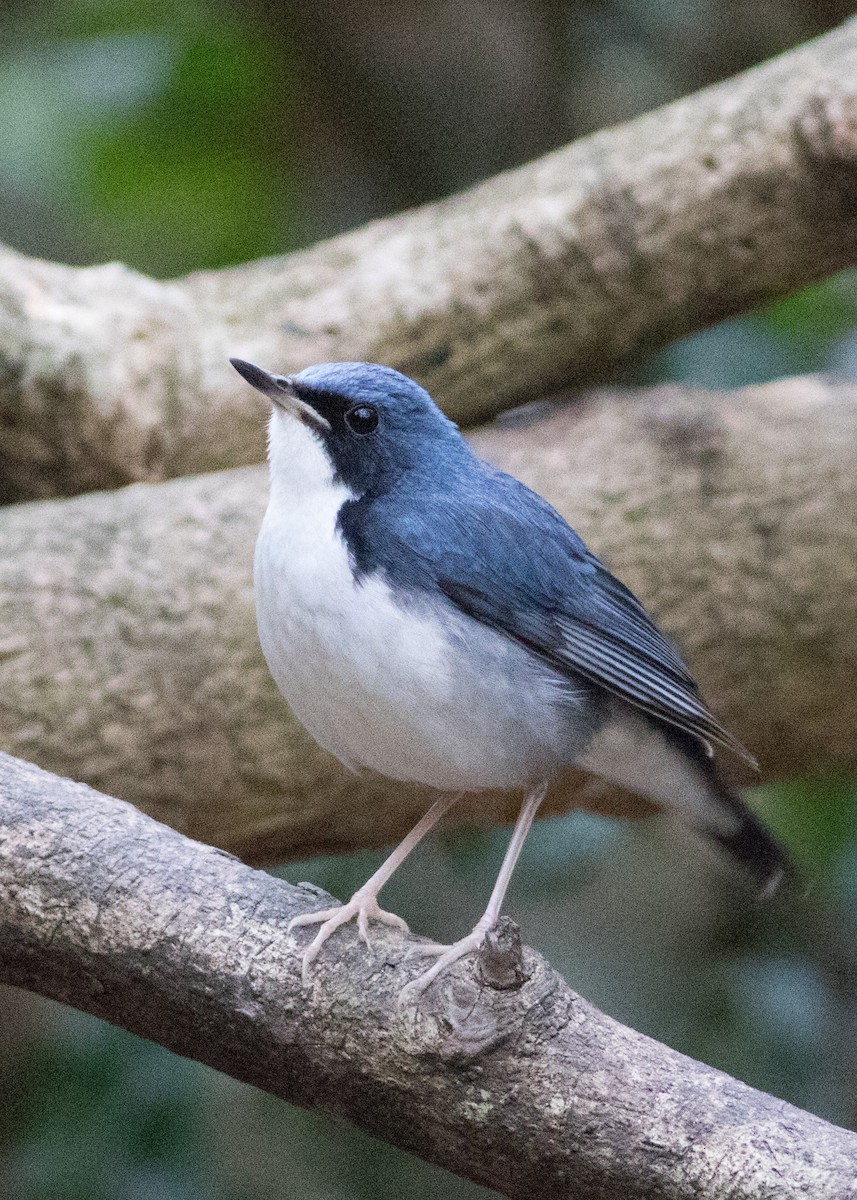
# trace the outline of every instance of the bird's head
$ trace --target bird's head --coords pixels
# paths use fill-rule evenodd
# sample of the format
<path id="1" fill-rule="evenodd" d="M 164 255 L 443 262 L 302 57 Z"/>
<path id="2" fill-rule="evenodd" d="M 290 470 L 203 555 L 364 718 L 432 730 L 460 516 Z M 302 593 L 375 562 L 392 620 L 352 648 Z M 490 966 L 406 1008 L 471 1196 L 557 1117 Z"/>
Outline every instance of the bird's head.
<path id="1" fill-rule="evenodd" d="M 272 471 L 285 467 L 298 456 L 322 449 L 325 464 L 333 478 L 356 495 L 383 492 L 406 471 L 421 467 L 441 469 L 445 458 L 460 452 L 466 446 L 455 425 L 447 419 L 423 387 L 396 370 L 381 365 L 359 362 L 337 362 L 314 365 L 295 375 L 283 376 L 269 373 L 249 363 L 232 358 L 231 363 L 243 378 L 271 401 L 273 408 L 270 429 Z"/>

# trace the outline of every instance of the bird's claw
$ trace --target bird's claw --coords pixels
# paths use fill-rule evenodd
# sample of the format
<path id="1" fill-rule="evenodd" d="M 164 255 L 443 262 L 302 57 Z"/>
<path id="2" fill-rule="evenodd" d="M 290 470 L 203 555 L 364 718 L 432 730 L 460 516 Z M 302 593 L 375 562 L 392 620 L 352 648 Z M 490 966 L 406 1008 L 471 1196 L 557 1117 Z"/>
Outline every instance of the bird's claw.
<path id="1" fill-rule="evenodd" d="M 373 892 L 364 892 L 361 888 L 345 904 L 311 913 L 302 914 L 290 921 L 287 927 L 288 935 L 297 928 L 317 924 L 321 926 L 302 956 L 302 982 L 305 987 L 309 985 L 310 969 L 324 944 L 338 928 L 356 916 L 358 937 L 371 950 L 368 928 L 369 919 L 400 929 L 406 933 L 410 931 L 407 923 L 398 915 L 381 909 L 377 902 L 377 895 Z"/>
<path id="2" fill-rule="evenodd" d="M 406 958 L 414 956 L 436 956 L 437 960 L 430 968 L 402 988 L 398 997 L 398 1005 L 405 1006 L 414 1002 L 443 971 L 460 959 L 470 953 L 479 949 L 485 939 L 486 931 L 477 926 L 470 934 L 456 942 L 449 945 L 434 943 L 419 943 L 409 948 Z"/>

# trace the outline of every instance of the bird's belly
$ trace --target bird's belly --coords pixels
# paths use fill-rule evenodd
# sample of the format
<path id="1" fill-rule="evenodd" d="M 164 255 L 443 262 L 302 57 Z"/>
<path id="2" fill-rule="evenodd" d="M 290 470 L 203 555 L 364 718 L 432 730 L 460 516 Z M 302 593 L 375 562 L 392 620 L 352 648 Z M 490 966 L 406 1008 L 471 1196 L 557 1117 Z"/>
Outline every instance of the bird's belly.
<path id="1" fill-rule="evenodd" d="M 527 786 L 551 774 L 560 761 L 570 761 L 569 740 L 574 741 L 573 697 L 526 651 L 441 601 L 440 610 L 421 599 L 398 604 L 384 580 L 374 575 L 355 583 L 344 546 L 335 529 L 312 530 L 266 517 L 257 547 L 255 581 L 260 641 L 273 677 L 299 720 L 318 743 L 349 765 L 362 765 L 393 778 L 453 790 Z"/>

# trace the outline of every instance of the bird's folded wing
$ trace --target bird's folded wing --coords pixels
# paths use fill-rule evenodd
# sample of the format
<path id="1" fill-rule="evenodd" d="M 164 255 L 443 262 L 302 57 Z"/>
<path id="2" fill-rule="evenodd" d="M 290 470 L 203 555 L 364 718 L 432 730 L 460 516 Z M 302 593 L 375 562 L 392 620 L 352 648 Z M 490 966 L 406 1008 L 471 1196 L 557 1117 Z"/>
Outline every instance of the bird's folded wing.
<path id="1" fill-rule="evenodd" d="M 467 548 L 459 542 L 456 552 L 445 551 L 434 563 L 436 584 L 449 600 L 472 617 L 514 638 L 562 672 L 581 675 L 655 718 L 692 734 L 710 750 L 712 742 L 722 745 L 753 766 L 756 761 L 708 709 L 675 647 L 655 626 L 636 597 L 607 570 L 556 512 L 521 485 L 514 508 L 493 505 L 489 519 L 474 522 L 478 530 Z"/>

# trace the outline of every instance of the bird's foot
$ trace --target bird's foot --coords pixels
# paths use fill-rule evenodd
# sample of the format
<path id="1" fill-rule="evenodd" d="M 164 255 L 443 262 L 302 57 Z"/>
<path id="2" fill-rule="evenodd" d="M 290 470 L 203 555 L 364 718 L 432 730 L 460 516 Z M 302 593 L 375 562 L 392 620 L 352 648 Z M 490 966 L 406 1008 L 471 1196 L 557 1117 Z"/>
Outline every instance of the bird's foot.
<path id="1" fill-rule="evenodd" d="M 449 945 L 434 943 L 419 943 L 410 948 L 406 957 L 427 956 L 437 956 L 437 961 L 427 970 L 403 987 L 399 994 L 398 1001 L 401 1006 L 413 1003 L 430 985 L 436 978 L 450 966 L 469 953 L 479 950 L 491 926 L 484 925 L 480 922 L 471 932 L 463 938 Z"/>
<path id="2" fill-rule="evenodd" d="M 371 950 L 371 945 L 368 933 L 368 921 L 373 920 L 398 928 L 404 932 L 410 932 L 407 923 L 398 915 L 381 909 L 377 901 L 377 891 L 364 887 L 355 892 L 349 901 L 342 905 L 298 916 L 289 922 L 287 933 L 304 926 L 320 924 L 321 928 L 302 956 L 302 981 L 304 986 L 308 986 L 310 969 L 324 944 L 338 928 L 356 916 L 358 936 Z"/>

